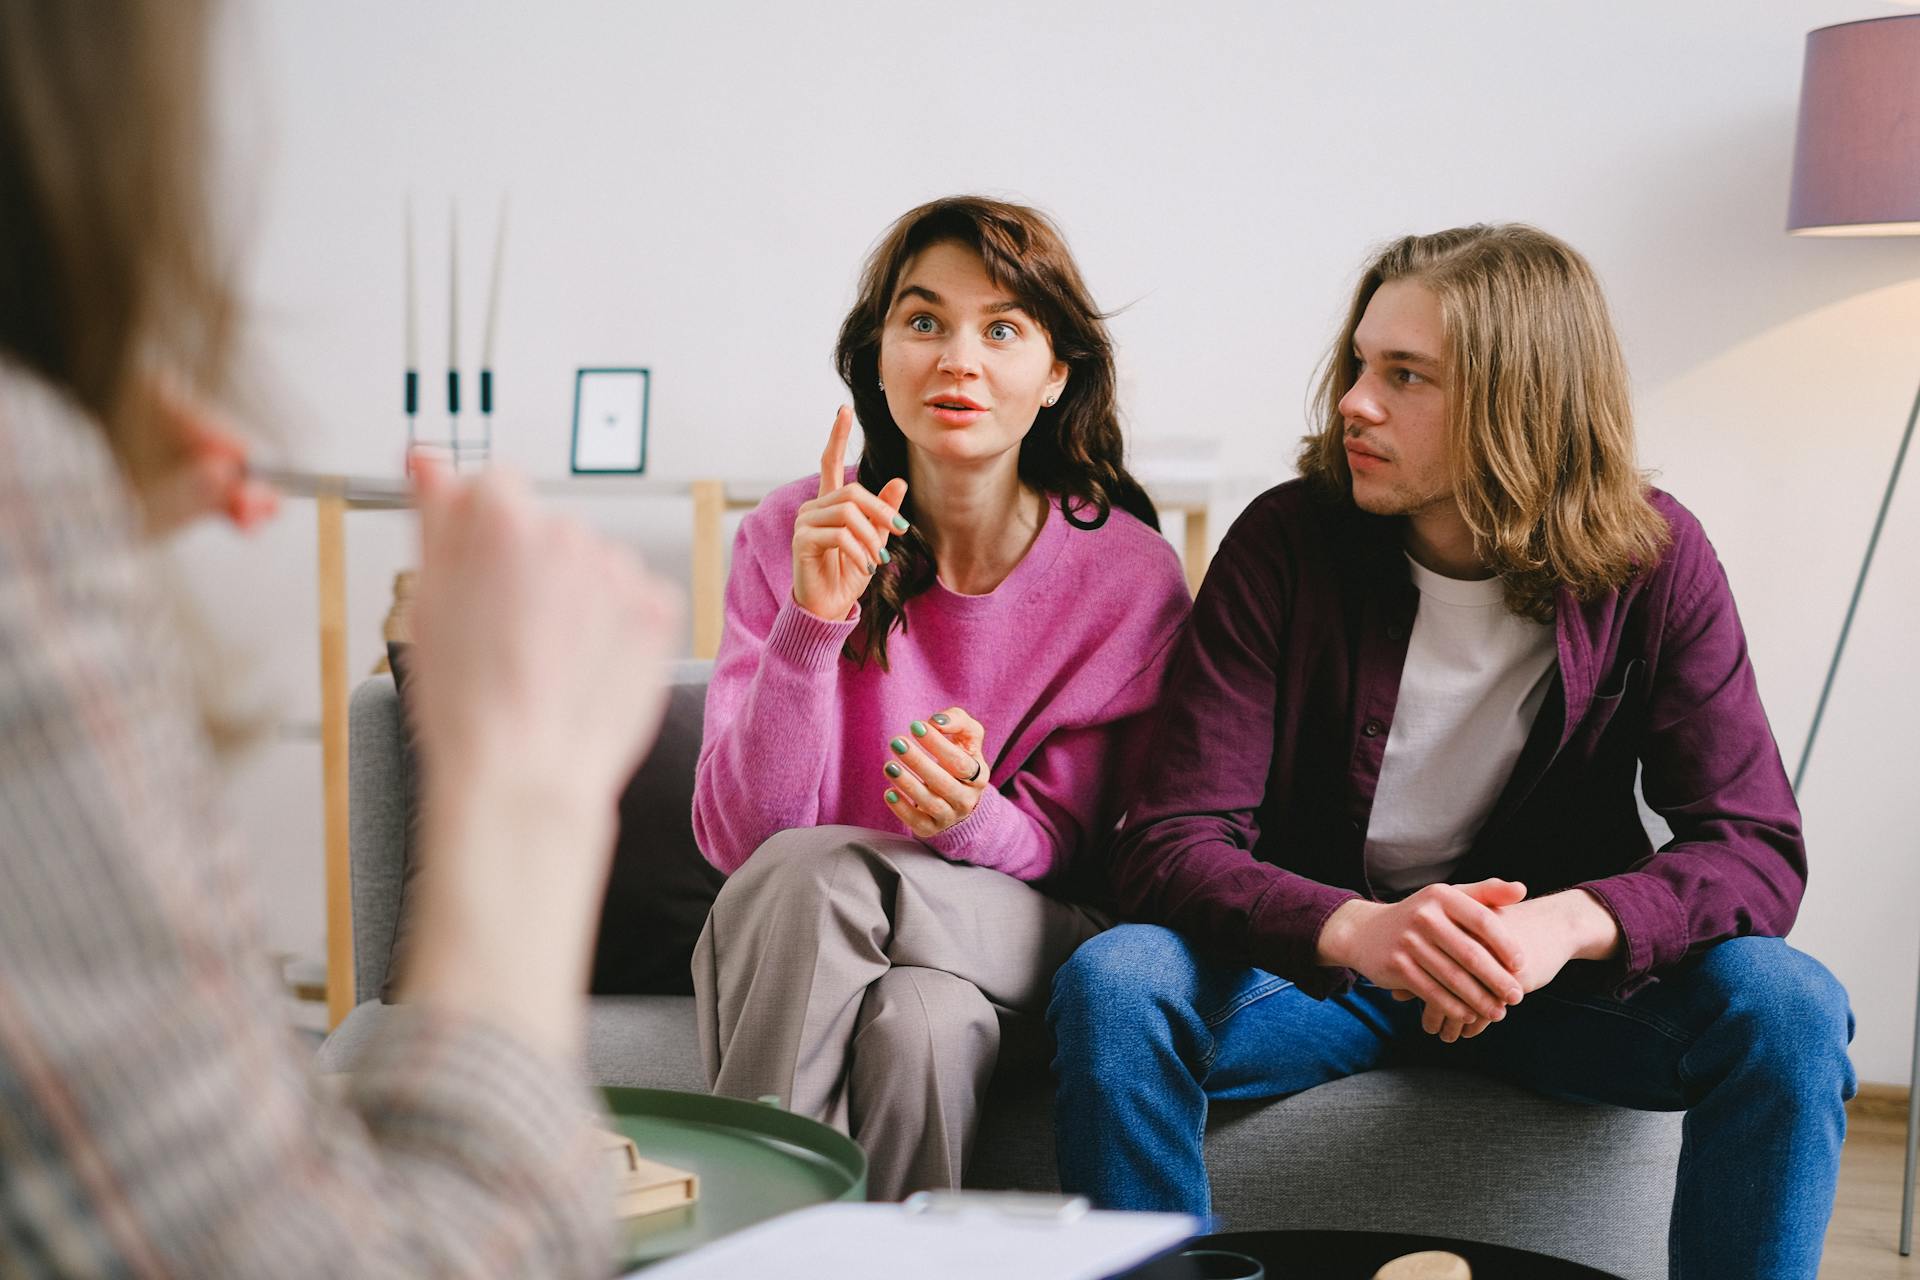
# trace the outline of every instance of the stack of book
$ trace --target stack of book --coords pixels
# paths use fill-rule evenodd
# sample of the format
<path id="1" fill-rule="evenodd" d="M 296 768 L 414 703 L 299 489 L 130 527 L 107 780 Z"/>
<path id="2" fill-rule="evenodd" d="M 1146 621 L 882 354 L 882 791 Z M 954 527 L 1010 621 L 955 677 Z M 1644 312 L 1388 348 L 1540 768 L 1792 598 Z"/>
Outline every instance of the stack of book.
<path id="1" fill-rule="evenodd" d="M 616 1211 L 621 1218 L 638 1217 L 692 1204 L 699 1198 L 698 1175 L 641 1157 L 633 1141 L 621 1134 L 602 1130 L 601 1147 L 614 1169 L 616 1184 Z"/>

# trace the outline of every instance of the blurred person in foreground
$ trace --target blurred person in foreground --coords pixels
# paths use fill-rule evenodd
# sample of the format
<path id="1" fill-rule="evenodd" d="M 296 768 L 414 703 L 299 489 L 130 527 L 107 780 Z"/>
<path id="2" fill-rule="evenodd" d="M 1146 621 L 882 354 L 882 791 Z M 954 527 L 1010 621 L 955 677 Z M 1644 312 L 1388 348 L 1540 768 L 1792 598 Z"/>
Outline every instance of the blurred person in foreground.
<path id="1" fill-rule="evenodd" d="M 158 583 L 154 540 L 207 514 L 250 527 L 273 513 L 274 494 L 247 478 L 243 441 L 202 405 L 221 393 L 233 308 L 208 242 L 203 135 L 211 3 L 0 1 L 0 1174 L 0 1274 L 169 1276 L 600 1276 L 609 1270 L 613 1213 L 592 1137 L 594 1106 L 576 1068 L 592 934 L 613 844 L 616 794 L 657 731 L 675 603 L 633 560 L 575 527 L 537 514 L 516 485 L 491 477 L 465 485 L 426 467 L 418 485 L 423 541 L 414 722 L 422 755 L 422 909 L 403 1019 L 334 1098 L 287 1027 L 241 850 L 220 810 L 218 772 L 189 672 L 191 654 Z"/>

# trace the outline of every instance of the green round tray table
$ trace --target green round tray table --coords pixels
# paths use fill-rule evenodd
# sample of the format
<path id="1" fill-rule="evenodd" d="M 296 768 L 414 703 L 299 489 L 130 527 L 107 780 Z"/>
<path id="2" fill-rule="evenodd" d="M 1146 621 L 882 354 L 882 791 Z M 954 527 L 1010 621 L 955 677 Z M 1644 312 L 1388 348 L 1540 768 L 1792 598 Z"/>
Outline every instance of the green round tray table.
<path id="1" fill-rule="evenodd" d="M 628 1267 L 657 1262 L 775 1216 L 810 1205 L 837 1200 L 864 1201 L 868 1162 L 857 1144 L 833 1128 L 773 1105 L 674 1090 L 604 1087 L 611 1127 L 633 1140 L 641 1155 L 699 1175 L 699 1196 L 693 1205 L 629 1220 L 624 1225 L 623 1257 Z"/>

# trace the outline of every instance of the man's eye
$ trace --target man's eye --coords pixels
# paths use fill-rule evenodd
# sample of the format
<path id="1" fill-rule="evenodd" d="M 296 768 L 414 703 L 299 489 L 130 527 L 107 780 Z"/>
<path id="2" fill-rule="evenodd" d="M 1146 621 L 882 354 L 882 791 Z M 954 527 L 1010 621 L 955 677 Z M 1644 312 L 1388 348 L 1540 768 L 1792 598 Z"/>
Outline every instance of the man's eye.
<path id="1" fill-rule="evenodd" d="M 937 325 L 931 316 L 920 314 L 911 318 L 908 323 L 911 330 L 917 333 L 928 334 L 935 332 Z"/>
<path id="2" fill-rule="evenodd" d="M 1413 370 L 1403 368 L 1395 371 L 1396 379 L 1404 384 L 1411 385 L 1426 381 L 1421 375 Z"/>
<path id="3" fill-rule="evenodd" d="M 1010 341 L 1018 336 L 1018 330 L 1012 325 L 1006 322 L 997 322 L 987 328 L 987 336 L 991 339 L 997 341 Z"/>

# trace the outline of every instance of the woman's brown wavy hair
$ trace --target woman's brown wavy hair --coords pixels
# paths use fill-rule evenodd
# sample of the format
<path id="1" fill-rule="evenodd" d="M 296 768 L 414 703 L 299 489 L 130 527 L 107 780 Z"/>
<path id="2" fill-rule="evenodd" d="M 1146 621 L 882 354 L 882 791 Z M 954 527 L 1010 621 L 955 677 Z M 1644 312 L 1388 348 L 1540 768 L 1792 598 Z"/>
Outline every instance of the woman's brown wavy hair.
<path id="1" fill-rule="evenodd" d="M 1358 378 L 1353 336 L 1374 293 L 1388 281 L 1414 281 L 1432 292 L 1440 303 L 1447 350 L 1446 384 L 1453 490 L 1480 554 L 1504 583 L 1507 608 L 1522 617 L 1551 621 L 1556 590 L 1563 585 L 1584 601 L 1615 590 L 1658 562 L 1671 537 L 1665 521 L 1648 501 L 1648 479 L 1636 465 L 1629 380 L 1601 288 L 1588 263 L 1566 243 L 1528 225 L 1472 225 L 1394 241 L 1366 265 L 1342 330 L 1329 353 L 1315 394 L 1320 428 L 1303 441 L 1298 470 L 1326 494 L 1351 499 L 1351 476 L 1344 448 L 1345 422 L 1338 403 Z"/>
<path id="2" fill-rule="evenodd" d="M 209 63 L 218 15 L 216 0 L 0 0 L 0 354 L 67 394 L 101 431 L 134 490 L 177 464 L 180 441 L 156 417 L 151 378 L 161 373 L 197 393 L 230 394 L 233 343 L 239 315 L 230 265 L 218 255 L 207 189 L 210 168 Z M 183 589 L 163 577 L 163 589 L 188 637 L 186 649 L 205 731 L 222 754 L 256 741 L 279 716 L 236 703 L 231 677 L 236 658 L 222 648 Z"/>
<path id="3" fill-rule="evenodd" d="M 1068 522 L 1081 529 L 1100 528 L 1116 506 L 1158 529 L 1157 511 L 1124 464 L 1124 441 L 1118 417 L 1113 345 L 1103 314 L 1096 308 L 1059 230 L 1045 214 L 1028 207 L 975 195 L 938 199 L 909 211 L 894 223 L 865 263 L 858 296 L 841 327 L 835 355 L 836 368 L 849 390 L 865 441 L 858 469 L 859 483 L 876 492 L 893 478 L 907 476 L 908 442 L 892 417 L 879 382 L 878 363 L 883 327 L 903 270 L 916 254 L 932 244 L 952 241 L 979 254 L 989 278 L 1022 306 L 1045 330 L 1057 359 L 1068 365 L 1070 376 L 1056 404 L 1043 410 L 1019 449 L 1018 472 L 1023 483 L 1058 500 Z M 892 563 L 875 574 L 861 599 L 861 625 L 846 647 L 846 656 L 861 663 L 870 655 L 885 671 L 887 639 L 896 626 L 905 630 L 905 602 L 933 586 L 937 567 L 915 519 L 911 489 L 901 508 L 914 527 L 895 538 Z"/>
<path id="4" fill-rule="evenodd" d="M 151 429 L 142 372 L 163 368 L 201 391 L 223 391 L 237 307 L 214 250 L 206 190 L 209 144 L 206 114 L 209 44 L 215 16 L 213 0 L 18 0 L 0 5 L 0 351 L 71 395 L 104 429 L 122 465 L 135 481 L 165 465 L 168 443 Z"/>

